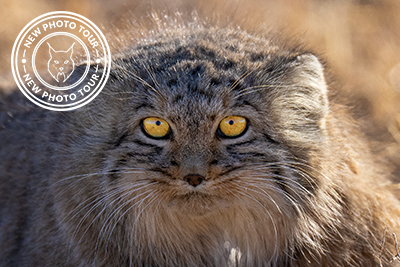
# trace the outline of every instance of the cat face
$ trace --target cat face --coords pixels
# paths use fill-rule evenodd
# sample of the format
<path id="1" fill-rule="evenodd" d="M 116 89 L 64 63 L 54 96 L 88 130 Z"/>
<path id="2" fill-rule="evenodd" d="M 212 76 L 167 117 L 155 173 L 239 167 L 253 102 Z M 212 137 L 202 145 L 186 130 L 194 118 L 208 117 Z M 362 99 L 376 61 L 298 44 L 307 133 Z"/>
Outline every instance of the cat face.
<path id="1" fill-rule="evenodd" d="M 324 121 L 327 111 L 326 87 L 322 73 L 322 66 L 314 56 L 297 52 L 271 52 L 266 41 L 255 40 L 264 51 L 255 50 L 251 46 L 240 49 L 231 46 L 232 40 L 221 38 L 217 49 L 211 41 L 199 40 L 180 44 L 175 42 L 139 48 L 127 57 L 116 60 L 105 92 L 85 108 L 72 112 L 77 131 L 70 131 L 63 141 L 65 156 L 59 159 L 62 177 L 57 177 L 55 189 L 57 196 L 69 201 L 58 201 L 65 226 L 83 244 L 89 240 L 97 245 L 94 251 L 118 249 L 118 253 L 135 256 L 133 260 L 150 262 L 166 258 L 176 265 L 186 265 L 190 262 L 206 262 L 214 264 L 225 257 L 227 247 L 249 252 L 243 257 L 257 257 L 264 263 L 270 262 L 292 236 L 298 219 L 320 183 L 317 175 L 318 165 L 310 162 L 310 155 L 320 150 L 324 142 Z"/>
<path id="2" fill-rule="evenodd" d="M 70 48 L 66 51 L 56 51 L 51 47 L 49 43 L 48 42 L 49 48 L 49 50 L 50 58 L 48 62 L 48 70 L 52 77 L 58 82 L 62 82 L 62 83 L 66 82 L 73 72 L 75 68 L 75 64 L 72 57 L 73 53 L 73 48 L 74 44 L 72 44 Z"/>

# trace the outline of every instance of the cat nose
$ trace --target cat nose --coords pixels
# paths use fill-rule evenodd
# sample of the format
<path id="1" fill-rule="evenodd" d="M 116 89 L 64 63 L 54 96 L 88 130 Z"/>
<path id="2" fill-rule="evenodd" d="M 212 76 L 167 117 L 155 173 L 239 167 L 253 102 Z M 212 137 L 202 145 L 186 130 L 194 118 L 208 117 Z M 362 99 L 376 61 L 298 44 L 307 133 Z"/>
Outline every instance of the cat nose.
<path id="1" fill-rule="evenodd" d="M 205 177 L 199 174 L 189 174 L 185 176 L 184 175 L 184 180 L 187 181 L 188 184 L 194 187 L 195 187 L 201 184 L 205 179 Z"/>
<path id="2" fill-rule="evenodd" d="M 61 70 L 59 71 L 63 71 L 64 68 L 62 67 L 58 68 Z"/>

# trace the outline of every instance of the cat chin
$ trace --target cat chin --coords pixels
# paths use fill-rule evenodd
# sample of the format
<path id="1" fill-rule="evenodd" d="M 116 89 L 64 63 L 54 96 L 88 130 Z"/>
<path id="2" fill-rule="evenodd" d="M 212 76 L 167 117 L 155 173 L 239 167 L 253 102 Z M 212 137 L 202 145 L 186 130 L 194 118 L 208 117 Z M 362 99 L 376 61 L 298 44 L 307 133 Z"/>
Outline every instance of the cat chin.
<path id="1" fill-rule="evenodd" d="M 230 209 L 232 203 L 222 197 L 208 194 L 199 192 L 191 192 L 186 194 L 173 196 L 167 203 L 167 208 L 177 212 L 185 214 L 191 216 L 203 216 L 212 213 L 219 212 L 222 210 Z"/>
<path id="2" fill-rule="evenodd" d="M 150 239 L 159 252 L 168 251 L 170 253 L 158 256 L 163 259 L 174 255 L 186 262 L 196 261 L 190 255 L 202 255 L 208 258 L 214 251 L 216 256 L 224 255 L 226 261 L 232 255 L 240 255 L 245 259 L 253 259 L 265 263 L 261 266 L 269 266 L 268 262 L 276 256 L 277 251 L 283 250 L 289 239 L 294 220 L 285 220 L 281 217 L 265 218 L 259 210 L 250 208 L 239 203 L 234 203 L 209 210 L 205 207 L 186 207 L 181 200 L 174 205 L 164 205 L 155 211 L 144 212 L 136 226 L 139 230 L 135 233 L 141 235 L 140 239 Z M 154 254 L 154 250 L 148 253 Z M 135 236 L 136 241 L 139 236 Z"/>

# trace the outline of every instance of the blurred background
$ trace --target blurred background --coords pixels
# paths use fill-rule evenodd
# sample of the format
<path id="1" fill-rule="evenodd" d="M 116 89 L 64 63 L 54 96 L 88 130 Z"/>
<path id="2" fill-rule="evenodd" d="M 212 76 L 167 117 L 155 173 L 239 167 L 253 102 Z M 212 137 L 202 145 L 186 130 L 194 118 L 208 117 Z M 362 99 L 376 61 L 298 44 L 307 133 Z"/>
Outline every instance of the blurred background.
<path id="1" fill-rule="evenodd" d="M 191 19 L 192 12 L 196 11 L 199 18 L 210 19 L 218 24 L 236 24 L 247 30 L 266 31 L 270 29 L 284 32 L 299 39 L 328 62 L 329 80 L 342 101 L 351 106 L 352 116 L 362 121 L 361 126 L 365 132 L 375 138 L 391 142 L 384 148 L 393 159 L 400 161 L 399 149 L 400 139 L 400 0 L 332 0 L 328 1 L 318 0 L 282 0 L 278 1 L 258 0 L 177 0 L 169 1 L 155 0 L 151 1 L 143 0 L 115 0 L 111 1 L 101 0 L 57 0 L 0 0 L 0 87 L 3 92 L 15 87 L 10 68 L 10 62 L 12 46 L 18 34 L 26 24 L 39 15 L 52 11 L 70 11 L 78 13 L 90 19 L 107 34 L 109 42 L 119 42 L 113 38 L 118 29 L 140 32 L 140 28 L 150 16 L 152 11 L 169 15 L 179 12 L 182 19 Z"/>

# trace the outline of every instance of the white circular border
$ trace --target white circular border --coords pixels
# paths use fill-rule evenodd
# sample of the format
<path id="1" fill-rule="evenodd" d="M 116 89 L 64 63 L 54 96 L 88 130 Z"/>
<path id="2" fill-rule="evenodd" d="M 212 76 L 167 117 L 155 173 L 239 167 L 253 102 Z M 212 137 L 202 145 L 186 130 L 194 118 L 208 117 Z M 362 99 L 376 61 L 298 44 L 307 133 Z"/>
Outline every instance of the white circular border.
<path id="1" fill-rule="evenodd" d="M 71 110 L 79 107 L 82 106 L 91 101 L 98 95 L 97 90 L 105 76 L 103 72 L 103 74 L 98 84 L 95 89 L 82 99 L 72 104 L 55 104 L 46 102 L 36 98 L 32 100 L 28 97 L 30 100 L 39 105 L 40 104 L 35 101 L 41 101 L 39 102 L 45 103 L 44 108 L 46 108 L 46 105 L 51 106 L 58 107 L 57 111 L 60 110 L 60 111 L 65 110 Z M 76 18 L 68 16 L 65 17 L 75 19 L 78 21 L 85 24 L 87 26 L 94 32 L 95 30 L 91 27 L 96 25 L 91 25 L 86 22 Z M 80 105 L 74 108 L 70 109 L 64 108 L 66 109 L 60 109 L 60 107 L 67 107 L 72 105 L 76 105 L 82 102 L 82 105 Z M 22 91 L 24 94 L 27 93 L 33 98 L 32 94 L 29 89 L 28 90 L 25 86 L 21 86 L 27 91 Z M 36 22 L 36 24 L 44 21 L 48 19 L 59 18 L 56 16 L 52 16 L 43 19 L 38 22 Z M 108 48 L 108 44 L 107 47 L 103 44 L 103 40 L 99 39 L 100 42 L 103 48 Z M 21 77 L 18 77 L 22 85 L 24 85 L 24 82 L 23 82 Z M 35 26 L 31 26 L 27 32 L 31 31 L 31 29 Z M 18 55 L 19 46 L 18 44 L 17 49 L 17 53 Z M 42 19 L 41 18 L 41 17 L 36 18 L 36 20 Z M 100 90 L 99 88 L 100 92 L 104 86 L 103 84 Z M 20 45 L 21 43 L 23 39 L 19 40 Z M 93 96 L 93 99 L 92 96 L 95 92 L 97 94 Z M 16 59 L 14 63 L 18 63 Z M 106 75 L 108 79 L 109 72 L 107 75 Z M 48 13 L 46 14 L 51 14 L 52 12 Z M 25 32 L 24 36 L 27 34 Z"/>
<path id="2" fill-rule="evenodd" d="M 49 110 L 58 111 L 67 111 L 76 109 L 81 107 L 92 101 L 103 89 L 108 79 L 110 73 L 111 63 L 111 55 L 109 46 L 107 41 L 104 35 L 98 27 L 91 21 L 85 17 L 79 14 L 67 11 L 55 11 L 53 12 L 49 12 L 37 17 L 29 22 L 22 30 L 19 34 L 15 42 L 12 50 L 11 61 L 12 73 L 17 85 L 22 93 L 33 103 L 41 107 Z M 101 38 L 99 40 L 102 44 L 106 53 L 103 57 L 105 60 L 104 65 L 105 75 L 103 74 L 98 84 L 94 90 L 86 97 L 76 103 L 69 105 L 75 105 L 84 100 L 84 102 L 76 106 L 64 108 L 55 108 L 44 105 L 38 103 L 27 94 L 24 89 L 20 82 L 21 77 L 16 75 L 17 57 L 13 55 L 19 50 L 19 44 L 22 40 L 21 38 L 29 27 L 30 27 L 34 24 L 39 20 L 48 16 L 53 16 L 51 15 L 61 16 L 66 15 L 78 17 L 87 23 L 96 30 L 98 34 Z M 55 105 L 50 103 L 49 103 L 49 105 Z"/>

